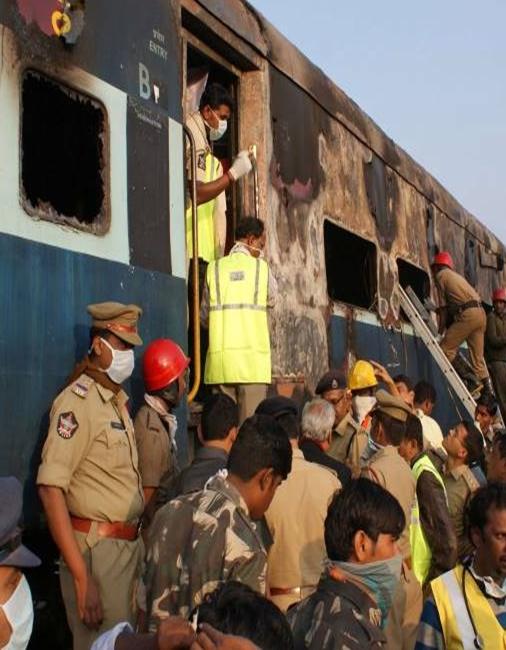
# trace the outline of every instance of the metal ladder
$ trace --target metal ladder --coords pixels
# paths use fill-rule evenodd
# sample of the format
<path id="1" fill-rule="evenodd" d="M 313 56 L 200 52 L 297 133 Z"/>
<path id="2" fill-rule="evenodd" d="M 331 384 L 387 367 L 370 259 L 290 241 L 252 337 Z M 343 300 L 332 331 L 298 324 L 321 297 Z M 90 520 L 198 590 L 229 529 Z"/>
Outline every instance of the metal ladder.
<path id="1" fill-rule="evenodd" d="M 405 289 L 399 286 L 400 305 L 411 323 L 416 333 L 423 341 L 440 369 L 453 390 L 461 401 L 473 421 L 475 416 L 476 402 L 460 377 L 442 350 L 438 342 L 436 329 L 431 319 L 429 314 L 410 286 Z"/>

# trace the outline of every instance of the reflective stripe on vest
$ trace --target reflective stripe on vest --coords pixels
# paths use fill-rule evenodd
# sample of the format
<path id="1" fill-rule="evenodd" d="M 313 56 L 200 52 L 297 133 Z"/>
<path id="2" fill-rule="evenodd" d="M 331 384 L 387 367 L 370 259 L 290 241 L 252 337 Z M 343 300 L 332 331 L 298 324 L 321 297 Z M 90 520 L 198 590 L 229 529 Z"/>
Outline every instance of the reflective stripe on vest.
<path id="1" fill-rule="evenodd" d="M 423 585 L 428 576 L 432 559 L 432 553 L 421 524 L 418 501 L 415 492 L 415 497 L 411 513 L 411 521 L 409 533 L 410 538 L 412 569 L 418 581 Z M 412 469 L 416 483 L 423 471 L 427 471 L 433 474 L 442 487 L 446 494 L 443 480 L 436 468 L 428 456 L 424 454 L 415 464 Z"/>
<path id="2" fill-rule="evenodd" d="M 205 382 L 209 384 L 264 383 L 271 383 L 271 357 L 267 315 L 268 267 L 266 262 L 243 253 L 235 253 L 210 263 L 207 270 L 207 282 L 209 289 L 209 344 L 205 369 Z"/>
<path id="3" fill-rule="evenodd" d="M 496 617 L 489 603 L 479 588 L 470 572 L 466 570 L 465 586 L 468 605 L 472 620 L 467 609 L 462 588 L 464 568 L 461 564 L 434 580 L 430 584 L 442 627 L 446 650 L 475 650 L 475 635 L 472 623 L 473 621 L 481 640 L 481 648 L 499 650 L 506 648 L 506 634 Z"/>
<path id="4" fill-rule="evenodd" d="M 215 234 L 214 211 L 217 199 L 213 199 L 197 206 L 198 238 L 198 255 L 206 261 L 211 261 L 217 258 L 217 247 Z M 187 253 L 189 259 L 193 256 L 193 247 L 192 208 L 191 203 L 186 212 L 186 225 Z M 208 153 L 206 159 L 205 182 L 210 182 L 217 179 L 217 169 L 220 163 L 212 154 Z"/>

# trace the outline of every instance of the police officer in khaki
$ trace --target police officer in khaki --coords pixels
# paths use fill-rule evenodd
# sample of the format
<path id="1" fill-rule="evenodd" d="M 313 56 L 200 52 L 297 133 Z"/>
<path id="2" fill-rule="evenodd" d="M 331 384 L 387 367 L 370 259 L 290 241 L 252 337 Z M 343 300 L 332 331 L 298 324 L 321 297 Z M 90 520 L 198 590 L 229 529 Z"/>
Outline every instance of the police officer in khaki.
<path id="1" fill-rule="evenodd" d="M 128 398 L 120 385 L 131 375 L 134 365 L 133 347 L 143 343 L 137 332 L 137 321 L 142 312 L 138 306 L 107 302 L 88 306 L 88 312 L 92 318 L 90 351 L 83 361 L 76 366 L 66 387 L 56 398 L 51 408 L 49 429 L 37 478 L 38 488 L 52 535 L 61 553 L 60 580 L 68 621 L 74 637 L 74 650 L 88 650 L 98 635 L 121 621 L 136 622 L 135 591 L 143 558 L 143 548 L 138 525 L 144 505 L 133 426 L 126 405 Z"/>
<path id="2" fill-rule="evenodd" d="M 434 258 L 431 268 L 437 285 L 441 292 L 445 305 L 438 310 L 442 319 L 441 328 L 447 327 L 441 344 L 441 348 L 471 391 L 478 390 L 482 387 L 488 391 L 493 392 L 491 382 L 484 358 L 484 341 L 486 326 L 486 315 L 481 303 L 481 299 L 477 291 L 468 283 L 466 279 L 453 270 L 453 261 L 451 255 L 445 251 L 437 254 Z M 468 345 L 472 372 L 458 355 L 459 346 L 466 340 Z"/>
<path id="3" fill-rule="evenodd" d="M 410 650 L 415 646 L 417 628 L 423 604 L 421 587 L 411 569 L 411 551 L 409 537 L 409 526 L 416 490 L 416 484 L 409 465 L 399 454 L 398 448 L 404 437 L 406 420 L 412 411 L 409 405 L 401 398 L 381 389 L 376 392 L 377 402 L 372 414 L 370 446 L 376 450 L 363 470 L 362 475 L 378 483 L 392 494 L 400 504 L 405 516 L 406 526 L 399 540 L 399 548 L 405 560 L 400 584 L 396 591 L 385 632 L 388 640 L 388 647 L 397 650 Z"/>

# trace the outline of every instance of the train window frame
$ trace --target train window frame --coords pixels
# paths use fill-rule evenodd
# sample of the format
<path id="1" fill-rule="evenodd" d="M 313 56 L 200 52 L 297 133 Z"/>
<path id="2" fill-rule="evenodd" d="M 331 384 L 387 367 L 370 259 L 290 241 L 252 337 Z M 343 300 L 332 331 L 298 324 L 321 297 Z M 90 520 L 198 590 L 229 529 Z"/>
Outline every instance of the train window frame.
<path id="1" fill-rule="evenodd" d="M 345 227 L 341 224 L 325 217 L 323 221 L 323 237 L 325 270 L 327 286 L 327 294 L 332 302 L 348 304 L 356 308 L 372 311 L 377 298 L 378 284 L 378 250 L 375 242 Z M 355 277 L 357 282 L 361 274 L 350 274 L 351 266 L 344 269 L 334 267 L 330 275 L 329 255 L 335 251 L 328 246 L 330 228 L 334 229 L 332 235 L 338 235 L 339 230 L 342 237 L 353 243 L 354 239 L 357 246 L 362 246 L 366 254 L 365 260 L 367 265 L 365 271 L 369 274 L 370 286 L 367 292 L 364 290 L 365 286 L 360 289 L 364 294 L 357 300 L 350 299 L 350 292 L 340 293 L 334 289 L 340 287 L 347 287 L 348 292 L 351 288 L 350 277 Z M 338 277 L 346 277 L 346 283 L 338 282 Z M 340 276 L 340 272 L 348 271 L 346 276 Z M 344 250 L 350 250 L 347 246 Z M 350 255 L 355 254 L 352 250 Z"/>
<path id="2" fill-rule="evenodd" d="M 67 226 L 74 230 L 81 231 L 101 237 L 107 234 L 111 228 L 110 133 L 108 111 L 102 101 L 79 88 L 36 68 L 28 67 L 20 73 L 20 107 L 19 114 L 20 128 L 19 146 L 20 150 L 19 187 L 20 203 L 25 213 L 34 220 L 40 220 L 60 226 Z M 96 111 L 97 120 L 96 137 L 93 142 L 97 147 L 95 154 L 96 162 L 92 173 L 95 177 L 94 182 L 100 184 L 102 198 L 98 200 L 96 214 L 89 214 L 81 219 L 77 216 L 66 214 L 58 209 L 53 203 L 55 195 L 48 199 L 37 195 L 34 204 L 33 188 L 28 188 L 27 175 L 36 173 L 36 171 L 27 172 L 25 156 L 28 149 L 26 140 L 25 121 L 27 108 L 25 95 L 26 83 L 28 76 L 54 87 L 69 100 L 69 108 L 73 106 L 81 110 L 82 116 L 87 108 Z M 48 157 L 41 161 L 37 160 L 30 163 L 32 167 L 41 166 Z M 78 202 L 80 197 L 85 195 L 84 188 L 80 195 L 75 195 L 71 201 Z M 48 155 L 57 156 L 52 150 Z M 30 143 L 32 150 L 34 145 Z"/>
<path id="3" fill-rule="evenodd" d="M 430 297 L 431 281 L 430 274 L 424 269 L 415 264 L 410 260 L 406 259 L 401 256 L 397 256 L 396 261 L 399 286 L 405 289 L 408 286 L 412 286 L 411 287 L 421 302 L 423 303 L 425 299 Z M 401 265 L 405 267 L 405 271 L 402 274 L 406 278 L 406 272 L 418 274 L 417 282 L 402 282 L 401 280 Z M 425 283 L 424 291 L 420 290 L 422 289 L 421 282 Z"/>

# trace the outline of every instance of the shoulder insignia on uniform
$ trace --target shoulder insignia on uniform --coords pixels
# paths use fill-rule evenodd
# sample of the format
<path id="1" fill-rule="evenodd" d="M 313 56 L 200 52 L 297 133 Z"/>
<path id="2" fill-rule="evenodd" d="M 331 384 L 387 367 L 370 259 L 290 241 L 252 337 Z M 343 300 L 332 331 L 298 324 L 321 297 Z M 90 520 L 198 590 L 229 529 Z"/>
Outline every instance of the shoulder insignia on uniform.
<path id="1" fill-rule="evenodd" d="M 93 382 L 91 378 L 85 376 L 81 376 L 72 386 L 72 392 L 82 398 L 86 397 Z"/>
<path id="2" fill-rule="evenodd" d="M 203 151 L 198 153 L 197 158 L 197 167 L 203 170 L 204 172 L 206 169 L 206 153 L 207 152 Z"/>
<path id="3" fill-rule="evenodd" d="M 75 433 L 78 428 L 78 422 L 73 412 L 66 412 L 60 414 L 58 418 L 57 427 L 57 432 L 59 436 L 65 439 L 70 439 Z"/>

